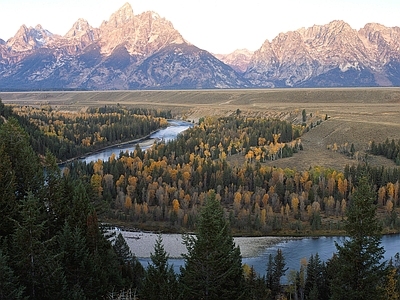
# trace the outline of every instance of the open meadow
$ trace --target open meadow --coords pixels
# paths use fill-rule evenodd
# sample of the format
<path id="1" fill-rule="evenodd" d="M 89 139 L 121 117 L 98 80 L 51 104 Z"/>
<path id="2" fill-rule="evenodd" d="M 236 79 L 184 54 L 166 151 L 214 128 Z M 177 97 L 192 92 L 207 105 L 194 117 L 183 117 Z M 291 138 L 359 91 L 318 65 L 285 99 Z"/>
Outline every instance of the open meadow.
<path id="1" fill-rule="evenodd" d="M 277 89 L 243 90 L 185 90 L 163 91 L 90 91 L 80 92 L 76 91 L 60 92 L 20 92 L 0 93 L 0 97 L 5 104 L 29 105 L 48 105 L 59 110 L 85 110 L 89 107 L 112 105 L 132 106 L 165 110 L 171 110 L 176 117 L 196 122 L 202 117 L 213 116 L 227 116 L 239 112 L 243 115 L 251 117 L 261 116 L 286 120 L 298 125 L 302 125 L 302 113 L 305 109 L 307 116 L 307 123 L 323 120 L 321 124 L 312 128 L 302 136 L 302 142 L 304 149 L 292 157 L 270 162 L 271 165 L 284 168 L 288 167 L 303 170 L 313 166 L 331 167 L 341 171 L 346 164 L 356 163 L 355 159 L 351 159 L 337 151 L 332 150 L 335 144 L 340 149 L 354 144 L 359 158 L 363 158 L 370 141 L 383 142 L 387 139 L 400 140 L 400 88 L 326 88 L 324 89 Z M 369 156 L 368 162 L 373 165 L 395 166 L 394 162 L 384 158 Z M 239 156 L 231 158 L 232 163 L 242 163 L 243 157 Z"/>

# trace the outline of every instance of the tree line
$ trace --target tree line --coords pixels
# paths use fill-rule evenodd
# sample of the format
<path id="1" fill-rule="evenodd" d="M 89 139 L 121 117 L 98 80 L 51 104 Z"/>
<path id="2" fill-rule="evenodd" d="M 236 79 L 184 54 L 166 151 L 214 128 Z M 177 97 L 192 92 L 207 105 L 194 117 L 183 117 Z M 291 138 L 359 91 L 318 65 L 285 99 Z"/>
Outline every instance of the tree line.
<path id="1" fill-rule="evenodd" d="M 395 165 L 400 165 L 400 139 L 396 142 L 393 138 L 390 142 L 388 138 L 382 143 L 376 143 L 375 141 L 371 141 L 369 148 L 369 152 L 374 155 L 380 155 L 392 160 L 397 164 Z"/>
<path id="2" fill-rule="evenodd" d="M 36 108 L 29 106 L 19 106 L 7 107 L 0 102 L 0 113 L 3 112 L 5 118 L 12 116 L 17 119 L 20 124 L 29 135 L 30 143 L 36 152 L 44 156 L 46 151 L 50 151 L 59 161 L 63 161 L 80 156 L 92 151 L 121 142 L 125 142 L 143 137 L 160 128 L 167 126 L 167 119 L 172 117 L 171 112 L 151 109 L 131 108 L 126 108 L 119 106 L 106 106 L 98 108 L 91 108 L 84 112 L 71 112 L 55 110 L 50 106 L 44 105 Z"/>

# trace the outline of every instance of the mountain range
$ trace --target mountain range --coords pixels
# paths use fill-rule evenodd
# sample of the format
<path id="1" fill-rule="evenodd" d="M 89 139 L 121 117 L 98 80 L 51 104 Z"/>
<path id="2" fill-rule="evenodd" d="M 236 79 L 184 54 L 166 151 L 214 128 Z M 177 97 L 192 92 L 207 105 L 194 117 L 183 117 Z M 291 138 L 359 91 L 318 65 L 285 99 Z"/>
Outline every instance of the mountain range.
<path id="1" fill-rule="evenodd" d="M 225 88 L 316 87 L 383 86 L 400 86 L 400 28 L 371 23 L 367 24 L 360 30 L 353 29 L 343 21 L 334 21 L 325 25 L 317 25 L 280 34 L 271 41 L 266 40 L 257 51 L 253 52 L 244 49 L 238 50 L 230 54 L 213 54 L 197 47 L 184 39 L 171 23 L 154 12 L 146 12 L 135 16 L 131 6 L 127 3 L 101 24 L 99 28 L 93 28 L 86 20 L 78 19 L 64 36 L 53 34 L 39 25 L 33 28 L 23 25 L 14 36 L 7 41 L 0 40 L 0 90 L 92 90 L 133 89 L 200 89 Z"/>

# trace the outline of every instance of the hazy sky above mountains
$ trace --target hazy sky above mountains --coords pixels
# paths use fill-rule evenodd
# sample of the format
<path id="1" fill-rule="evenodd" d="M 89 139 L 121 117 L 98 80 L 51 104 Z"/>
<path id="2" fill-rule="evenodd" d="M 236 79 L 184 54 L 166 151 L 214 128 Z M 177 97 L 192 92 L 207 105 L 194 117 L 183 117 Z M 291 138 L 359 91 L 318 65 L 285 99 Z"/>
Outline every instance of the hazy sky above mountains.
<path id="1" fill-rule="evenodd" d="M 294 30 L 315 25 L 323 25 L 335 20 L 342 20 L 348 23 L 355 29 L 359 29 L 369 22 L 379 23 L 389 27 L 400 26 L 399 14 L 400 10 L 400 0 L 247 0 L 241 1 L 231 0 L 60 0 L 0 0 L 0 39 L 7 40 L 15 35 L 21 25 L 36 27 L 37 23 L 54 34 L 65 35 L 79 17 L 85 19 L 94 27 L 99 27 L 103 20 L 108 20 L 110 16 L 127 2 L 131 4 L 135 15 L 150 10 L 157 12 L 160 16 L 168 19 L 187 41 L 201 48 L 217 54 L 227 54 L 237 49 L 246 48 L 253 51 L 259 49 L 266 39 L 271 40 L 280 33 Z"/>

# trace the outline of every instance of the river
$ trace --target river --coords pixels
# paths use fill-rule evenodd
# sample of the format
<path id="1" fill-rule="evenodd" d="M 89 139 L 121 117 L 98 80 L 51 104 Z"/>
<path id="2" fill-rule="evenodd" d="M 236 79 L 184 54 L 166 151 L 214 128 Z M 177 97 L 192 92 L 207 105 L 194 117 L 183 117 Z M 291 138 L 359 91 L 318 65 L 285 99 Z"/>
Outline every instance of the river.
<path id="1" fill-rule="evenodd" d="M 240 247 L 243 259 L 243 263 L 253 266 L 256 272 L 261 275 L 265 274 L 269 254 L 275 255 L 278 249 L 282 250 L 288 269 L 300 270 L 300 261 L 303 257 L 307 259 L 312 255 L 319 254 L 321 260 L 326 261 L 331 258 L 336 251 L 335 242 L 342 243 L 343 237 L 296 238 L 255 237 L 245 237 L 241 238 L 235 238 L 235 243 Z M 132 252 L 137 256 L 142 264 L 146 267 L 150 259 L 150 252 L 153 252 L 156 234 L 150 233 L 144 233 L 122 232 Z M 170 255 L 170 263 L 174 265 L 174 269 L 177 273 L 184 262 L 180 255 L 186 252 L 186 249 L 182 243 L 182 236 L 177 234 L 163 234 L 163 242 L 166 250 Z M 175 139 L 178 134 L 194 125 L 185 121 L 169 120 L 170 126 L 151 135 L 147 141 L 158 140 L 163 140 L 167 141 Z M 131 152 L 135 149 L 137 142 L 134 142 L 105 149 L 82 159 L 88 163 L 99 159 L 107 160 L 113 153 L 117 155 L 121 152 Z M 400 235 L 391 235 L 383 236 L 382 241 L 382 245 L 385 250 L 385 260 L 392 258 L 396 253 L 400 251 Z M 139 144 L 143 150 L 150 146 L 142 141 Z"/>
<path id="2" fill-rule="evenodd" d="M 141 149 L 144 150 L 150 147 L 152 143 L 146 143 L 146 141 L 159 140 L 169 141 L 175 139 L 179 133 L 184 131 L 193 126 L 193 124 L 185 121 L 173 120 L 168 120 L 169 126 L 154 133 L 150 135 L 148 139 L 144 139 L 139 142 Z M 117 157 L 120 152 L 133 152 L 138 142 L 133 140 L 133 142 L 107 148 L 86 156 L 80 159 L 81 161 L 85 161 L 87 164 L 93 161 L 97 161 L 99 159 L 107 162 L 108 158 L 114 153 Z"/>
<path id="3" fill-rule="evenodd" d="M 278 249 L 282 250 L 288 270 L 300 270 L 300 260 L 304 258 L 308 259 L 317 253 L 322 261 L 326 261 L 330 259 L 336 251 L 335 242 L 342 244 L 344 237 L 293 238 L 265 237 L 241 237 L 235 239 L 235 243 L 240 247 L 242 255 L 242 262 L 254 267 L 255 271 L 261 275 L 265 275 L 269 255 L 275 256 Z M 150 261 L 150 252 L 154 252 L 154 245 L 157 235 L 150 233 L 139 233 L 125 232 L 123 233 L 132 252 L 138 257 L 140 262 L 146 267 Z M 163 243 L 166 251 L 170 256 L 169 264 L 173 264 L 175 272 L 179 272 L 179 268 L 184 265 L 184 261 L 180 254 L 186 253 L 186 249 L 182 242 L 182 237 L 178 234 L 163 234 Z M 385 248 L 385 254 L 384 259 L 389 260 L 394 257 L 397 252 L 400 252 L 400 234 L 386 235 L 382 237 L 381 245 Z M 287 282 L 284 277 L 283 282 Z"/>

